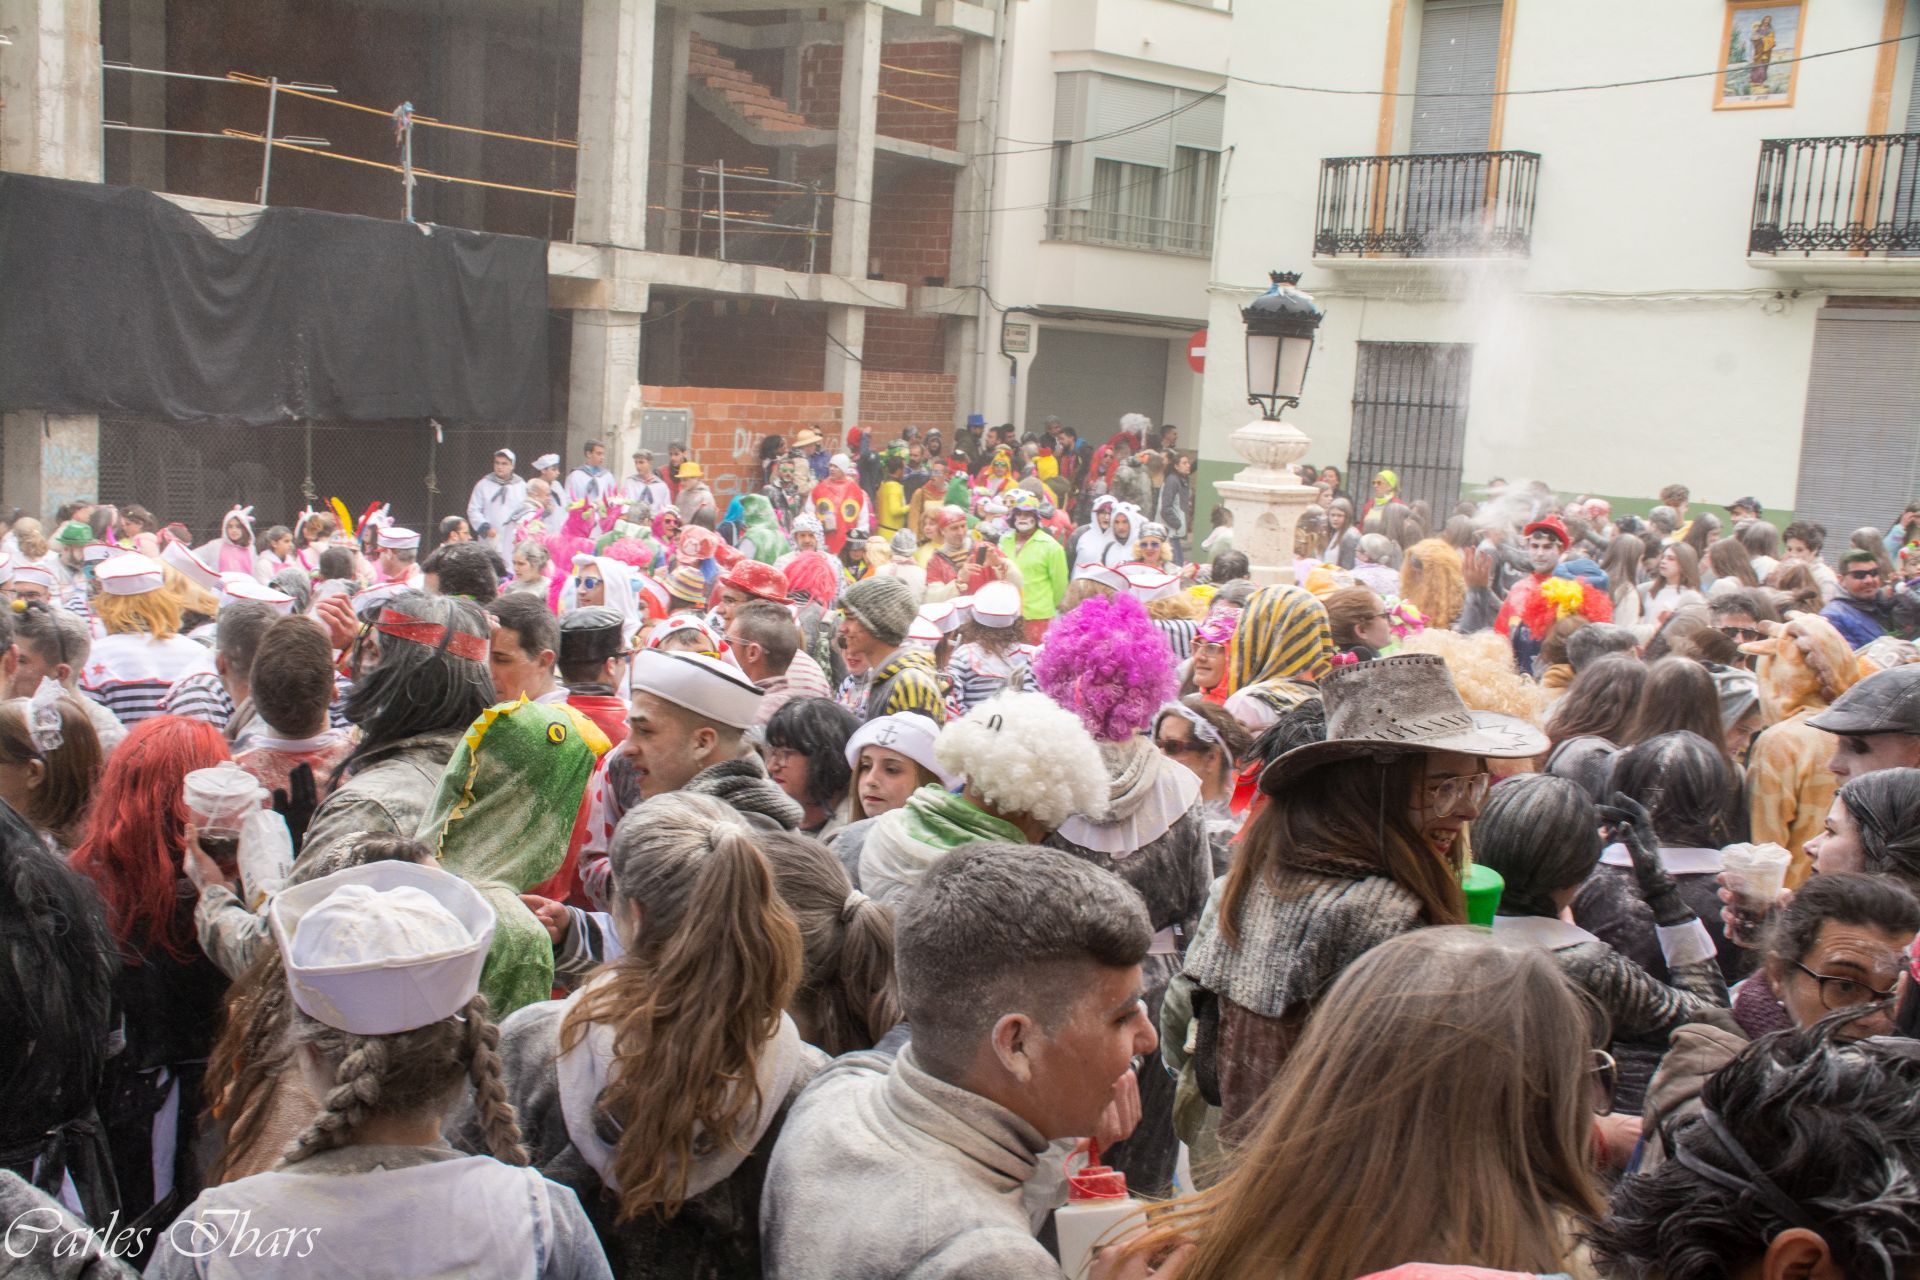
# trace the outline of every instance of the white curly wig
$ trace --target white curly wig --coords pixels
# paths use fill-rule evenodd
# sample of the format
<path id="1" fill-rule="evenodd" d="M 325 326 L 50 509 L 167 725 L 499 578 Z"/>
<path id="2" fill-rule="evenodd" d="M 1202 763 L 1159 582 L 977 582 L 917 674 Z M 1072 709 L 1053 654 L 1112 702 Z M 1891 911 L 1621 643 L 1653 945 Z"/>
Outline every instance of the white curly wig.
<path id="1" fill-rule="evenodd" d="M 1152 428 L 1152 420 L 1146 415 L 1138 413 L 1129 413 L 1122 416 L 1119 423 L 1121 432 L 1143 435 Z"/>
<path id="2" fill-rule="evenodd" d="M 1007 691 L 977 706 L 962 719 L 945 724 L 934 743 L 935 759 L 942 769 L 957 776 L 995 812 L 1005 815 L 1025 815 L 1052 829 L 1076 815 L 1098 820 L 1105 812 L 1109 788 L 1108 772 L 1097 745 L 1078 718 L 1042 693 Z"/>

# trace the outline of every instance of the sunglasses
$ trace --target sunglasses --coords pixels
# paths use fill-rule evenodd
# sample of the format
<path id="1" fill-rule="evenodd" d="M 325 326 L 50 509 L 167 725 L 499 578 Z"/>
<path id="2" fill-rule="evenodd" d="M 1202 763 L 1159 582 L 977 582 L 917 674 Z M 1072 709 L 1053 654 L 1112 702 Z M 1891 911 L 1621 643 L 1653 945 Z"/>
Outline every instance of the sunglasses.
<path id="1" fill-rule="evenodd" d="M 1879 569 L 1849 570 L 1845 576 L 1852 580 L 1878 579 L 1881 575 Z"/>
<path id="2" fill-rule="evenodd" d="M 1155 744 L 1162 752 L 1170 756 L 1192 755 L 1204 755 L 1212 752 L 1212 747 L 1205 743 L 1195 740 L 1164 740 L 1156 739 Z"/>
<path id="3" fill-rule="evenodd" d="M 1764 633 L 1756 628 L 1733 626 L 1721 626 L 1718 630 L 1724 635 L 1737 642 L 1744 643 L 1760 641 L 1765 638 Z"/>
<path id="4" fill-rule="evenodd" d="M 1614 1109 L 1619 1077 L 1617 1061 L 1605 1050 L 1595 1049 L 1593 1053 L 1593 1062 L 1588 1071 L 1593 1082 L 1594 1110 L 1596 1115 L 1605 1116 L 1611 1114 Z"/>
<path id="5" fill-rule="evenodd" d="M 577 587 L 581 590 L 591 590 L 599 588 L 602 584 L 602 579 L 596 576 L 584 576 L 577 579 Z"/>

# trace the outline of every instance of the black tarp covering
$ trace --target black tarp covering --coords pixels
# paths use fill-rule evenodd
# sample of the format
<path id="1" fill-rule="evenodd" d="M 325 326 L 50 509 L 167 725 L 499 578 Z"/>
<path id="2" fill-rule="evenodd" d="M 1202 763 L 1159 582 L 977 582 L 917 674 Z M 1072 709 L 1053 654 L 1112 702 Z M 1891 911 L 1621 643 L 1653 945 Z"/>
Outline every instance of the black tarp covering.
<path id="1" fill-rule="evenodd" d="M 221 419 L 263 424 L 302 418 L 381 420 L 424 417 L 533 422 L 548 418 L 546 243 L 540 240 L 291 208 L 270 208 L 238 239 L 213 236 L 194 216 L 148 191 L 0 173 L 0 408 L 73 413 L 138 413 L 180 422 Z"/>

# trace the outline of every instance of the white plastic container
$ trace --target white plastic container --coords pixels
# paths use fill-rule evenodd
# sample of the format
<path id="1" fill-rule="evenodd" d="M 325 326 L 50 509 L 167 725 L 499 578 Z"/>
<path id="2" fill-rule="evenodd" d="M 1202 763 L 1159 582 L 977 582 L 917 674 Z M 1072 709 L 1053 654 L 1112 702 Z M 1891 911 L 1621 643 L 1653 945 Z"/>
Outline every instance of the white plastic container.
<path id="1" fill-rule="evenodd" d="M 1061 1268 L 1068 1280 L 1086 1280 L 1096 1249 L 1115 1246 L 1145 1224 L 1143 1204 L 1129 1197 L 1124 1173 L 1095 1163 L 1069 1175 L 1069 1201 L 1054 1213 Z M 1132 1226 L 1123 1229 L 1131 1218 Z"/>
<path id="2" fill-rule="evenodd" d="M 259 912 L 269 898 L 286 886 L 293 868 L 294 852 L 291 837 L 284 820 L 278 812 L 268 809 L 250 812 L 241 824 L 237 856 L 243 901 L 249 910 Z"/>

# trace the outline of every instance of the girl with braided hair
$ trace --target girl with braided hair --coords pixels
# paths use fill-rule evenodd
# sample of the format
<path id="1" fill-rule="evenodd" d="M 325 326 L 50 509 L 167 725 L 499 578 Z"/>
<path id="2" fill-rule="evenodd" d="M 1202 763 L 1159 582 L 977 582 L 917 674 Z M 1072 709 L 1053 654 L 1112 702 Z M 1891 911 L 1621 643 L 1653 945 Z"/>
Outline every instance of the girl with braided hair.
<path id="1" fill-rule="evenodd" d="M 596 1280 L 609 1276 L 605 1257 L 575 1195 L 531 1170 L 501 1076 L 498 1041 L 478 979 L 494 927 L 493 909 L 468 883 L 435 867 L 388 860 L 335 872 L 288 888 L 275 898 L 269 911 L 286 978 L 288 1062 L 321 1104 L 311 1122 L 287 1148 L 278 1168 L 206 1190 L 159 1239 L 146 1275 L 174 1278 L 261 1272 L 285 1277 L 446 1275 Z M 461 1155 L 442 1141 L 441 1128 L 469 1088 L 485 1154 Z"/>

